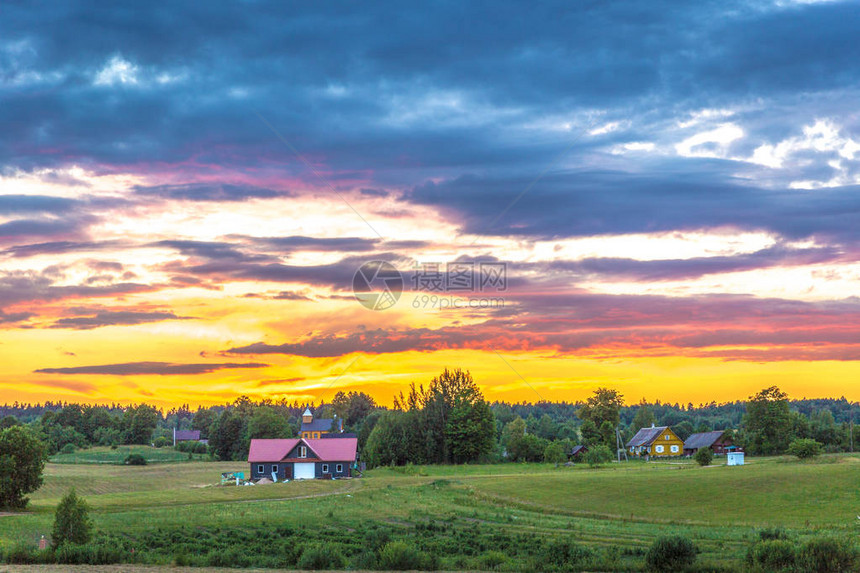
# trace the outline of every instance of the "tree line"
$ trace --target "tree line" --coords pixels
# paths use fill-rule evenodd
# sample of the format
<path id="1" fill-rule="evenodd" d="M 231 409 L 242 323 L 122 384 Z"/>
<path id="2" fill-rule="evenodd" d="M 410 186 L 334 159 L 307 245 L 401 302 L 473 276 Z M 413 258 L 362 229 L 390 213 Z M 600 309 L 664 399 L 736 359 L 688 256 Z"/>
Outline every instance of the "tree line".
<path id="1" fill-rule="evenodd" d="M 251 438 L 288 438 L 296 436 L 303 411 L 310 406 L 316 417 L 341 419 L 345 430 L 357 435 L 361 459 L 371 465 L 521 461 L 565 462 L 572 446 L 605 447 L 615 452 L 617 428 L 625 444 L 638 429 L 654 425 L 671 427 L 682 440 L 695 432 L 722 430 L 731 432 L 733 441 L 749 453 L 766 455 L 787 453 L 793 440 L 810 440 L 829 452 L 853 451 L 860 441 L 860 432 L 852 420 L 860 420 L 860 404 L 844 399 L 791 400 L 777 387 L 765 388 L 745 401 L 706 404 L 626 403 L 620 391 L 600 387 L 584 402 L 488 403 L 468 370 L 445 370 L 425 385 L 411 384 L 406 392 L 395 397 L 393 408 L 384 408 L 364 392 L 338 392 L 331 402 L 315 404 L 240 397 L 228 404 L 192 409 L 185 405 L 163 411 L 146 404 L 128 406 L 64 403 L 0 405 L 0 431 L 15 427 L 24 429 L 43 445 L 45 455 L 98 445 L 149 444 L 162 447 L 171 446 L 173 429 L 196 429 L 209 445 L 186 443 L 177 447 L 209 454 L 213 459 L 245 461 Z"/>

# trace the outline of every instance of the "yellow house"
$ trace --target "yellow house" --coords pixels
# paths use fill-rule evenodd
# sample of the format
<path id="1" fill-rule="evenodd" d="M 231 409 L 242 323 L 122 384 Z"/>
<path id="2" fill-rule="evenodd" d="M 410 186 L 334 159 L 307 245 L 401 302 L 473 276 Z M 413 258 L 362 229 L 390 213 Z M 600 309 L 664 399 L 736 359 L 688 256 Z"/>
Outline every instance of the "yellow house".
<path id="1" fill-rule="evenodd" d="M 682 456 L 684 443 L 669 427 L 657 427 L 653 426 L 649 428 L 641 428 L 631 440 L 626 445 L 630 454 L 660 457 L 665 456 Z"/>
<path id="2" fill-rule="evenodd" d="M 330 419 L 315 418 L 308 407 L 303 414 L 300 430 L 300 436 L 305 439 L 321 439 L 325 434 L 342 432 L 342 421 L 336 418 Z"/>

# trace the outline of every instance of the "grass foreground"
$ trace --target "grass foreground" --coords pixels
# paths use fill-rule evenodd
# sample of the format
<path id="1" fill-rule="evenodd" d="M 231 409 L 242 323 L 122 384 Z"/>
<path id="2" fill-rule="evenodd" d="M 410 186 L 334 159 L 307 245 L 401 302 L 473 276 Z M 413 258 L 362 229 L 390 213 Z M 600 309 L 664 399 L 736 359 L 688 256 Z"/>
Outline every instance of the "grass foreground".
<path id="1" fill-rule="evenodd" d="M 113 551 L 126 552 L 122 559 L 153 564 L 293 568 L 330 563 L 354 569 L 381 569 L 392 557 L 383 553 L 399 543 L 418 548 L 422 560 L 417 568 L 460 570 L 535 570 L 548 568 L 546 555 L 560 555 L 579 570 L 642 570 L 644 553 L 659 535 L 676 534 L 690 538 L 699 549 L 697 571 L 742 571 L 744 556 L 762 528 L 781 528 L 799 542 L 822 534 L 856 539 L 860 530 L 860 455 L 829 455 L 810 463 L 783 458 L 750 458 L 747 466 L 727 467 L 721 461 L 703 468 L 686 461 L 612 464 L 597 469 L 536 464 L 510 464 L 475 466 L 412 466 L 371 470 L 361 479 L 295 482 L 241 487 L 218 485 L 221 471 L 248 471 L 243 463 L 195 462 L 135 467 L 127 466 L 48 463 L 44 487 L 33 494 L 28 511 L 0 516 L 0 542 L 7 551 L 19 541 L 34 547 L 42 535 L 49 535 L 55 506 L 71 486 L 89 503 L 94 524 Z M 335 551 L 341 561 L 325 562 L 326 551 Z M 322 556 L 319 562 L 307 557 L 315 551 Z"/>

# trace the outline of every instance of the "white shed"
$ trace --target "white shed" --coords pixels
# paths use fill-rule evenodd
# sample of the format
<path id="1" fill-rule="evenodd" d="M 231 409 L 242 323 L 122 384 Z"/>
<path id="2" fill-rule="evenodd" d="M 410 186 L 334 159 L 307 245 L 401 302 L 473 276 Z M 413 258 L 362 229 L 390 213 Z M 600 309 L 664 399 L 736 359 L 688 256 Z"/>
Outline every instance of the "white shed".
<path id="1" fill-rule="evenodd" d="M 730 466 L 740 465 L 744 465 L 744 452 L 727 452 L 727 465 Z"/>

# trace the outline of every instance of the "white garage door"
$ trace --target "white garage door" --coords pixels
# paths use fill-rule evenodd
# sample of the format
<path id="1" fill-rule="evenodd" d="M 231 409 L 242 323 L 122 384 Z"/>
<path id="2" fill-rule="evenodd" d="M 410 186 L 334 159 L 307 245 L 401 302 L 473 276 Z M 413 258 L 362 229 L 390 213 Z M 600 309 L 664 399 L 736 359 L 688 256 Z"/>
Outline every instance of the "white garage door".
<path id="1" fill-rule="evenodd" d="M 294 463 L 294 479 L 314 479 L 315 475 L 315 463 Z"/>

